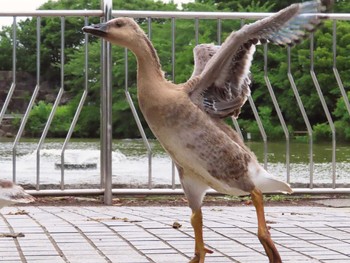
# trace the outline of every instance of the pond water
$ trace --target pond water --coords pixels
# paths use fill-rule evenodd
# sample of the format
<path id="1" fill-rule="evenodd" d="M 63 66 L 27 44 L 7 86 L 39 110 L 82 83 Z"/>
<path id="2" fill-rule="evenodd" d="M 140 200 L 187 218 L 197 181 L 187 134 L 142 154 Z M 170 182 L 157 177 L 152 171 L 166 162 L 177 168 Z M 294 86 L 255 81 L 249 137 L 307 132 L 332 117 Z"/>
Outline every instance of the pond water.
<path id="1" fill-rule="evenodd" d="M 148 183 L 148 161 L 147 152 L 142 141 L 136 139 L 128 140 L 113 140 L 112 164 L 113 184 L 125 187 L 145 187 Z M 96 168 L 83 170 L 79 169 L 65 170 L 65 185 L 90 185 L 99 184 L 100 178 L 100 146 L 98 140 L 71 140 L 65 153 L 65 163 L 82 164 L 92 163 L 97 164 Z M 37 179 L 37 140 L 23 140 L 17 145 L 16 166 L 16 179 L 18 183 L 35 184 Z M 61 170 L 56 167 L 61 161 L 62 140 L 47 140 L 40 151 L 40 184 L 59 184 L 61 180 Z M 290 147 L 290 183 L 295 184 L 306 184 L 310 181 L 309 148 L 309 144 L 305 143 L 291 142 Z M 332 167 L 331 160 L 332 152 L 331 143 L 313 144 L 314 174 L 314 184 L 330 184 L 332 180 Z M 152 167 L 152 185 L 161 187 L 172 183 L 172 162 L 157 141 L 150 141 L 153 150 Z M 285 142 L 267 142 L 267 170 L 274 175 L 286 181 L 286 149 Z M 336 182 L 340 184 L 348 184 L 350 180 L 350 145 L 338 144 L 336 152 Z M 13 170 L 12 157 L 13 141 L 0 139 L 0 178 L 12 179 Z M 260 142 L 247 142 L 247 144 L 257 156 L 260 162 L 264 163 L 264 144 Z M 175 184 L 180 184 L 177 173 L 175 170 Z"/>

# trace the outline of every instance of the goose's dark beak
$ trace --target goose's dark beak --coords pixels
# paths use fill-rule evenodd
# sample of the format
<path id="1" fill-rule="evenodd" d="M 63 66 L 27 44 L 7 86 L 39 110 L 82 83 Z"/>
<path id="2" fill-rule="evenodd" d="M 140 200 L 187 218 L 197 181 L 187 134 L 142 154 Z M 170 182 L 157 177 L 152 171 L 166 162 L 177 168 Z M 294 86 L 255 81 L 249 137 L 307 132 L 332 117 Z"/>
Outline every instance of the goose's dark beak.
<path id="1" fill-rule="evenodd" d="M 89 26 L 86 26 L 82 28 L 83 32 L 88 33 L 95 36 L 101 37 L 105 37 L 107 34 L 107 27 L 108 29 L 107 23 L 102 23 L 98 24 L 94 24 Z"/>

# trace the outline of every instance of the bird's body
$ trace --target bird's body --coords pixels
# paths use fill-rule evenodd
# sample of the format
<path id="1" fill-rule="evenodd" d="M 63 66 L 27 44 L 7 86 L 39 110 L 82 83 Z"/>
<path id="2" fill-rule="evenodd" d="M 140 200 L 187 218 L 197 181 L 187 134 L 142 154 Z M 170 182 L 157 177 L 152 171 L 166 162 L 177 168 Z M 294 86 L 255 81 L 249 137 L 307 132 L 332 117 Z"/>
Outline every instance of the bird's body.
<path id="1" fill-rule="evenodd" d="M 140 104 L 140 107 L 153 132 L 177 165 L 183 169 L 186 174 L 189 174 L 206 185 L 222 193 L 236 195 L 249 194 L 256 183 L 263 192 L 273 192 L 277 191 L 290 192 L 290 188 L 284 183 L 280 181 L 272 179 L 260 165 L 253 154 L 243 143 L 239 138 L 222 120 L 218 119 L 208 118 L 206 113 L 205 113 L 191 102 L 183 88 L 174 85 L 164 79 L 164 84 L 160 86 L 162 95 L 160 99 L 158 95 L 156 98 L 148 97 L 149 100 L 162 101 L 151 107 Z M 268 181 L 277 184 L 265 185 L 260 179 L 265 177 Z M 181 180 L 186 180 L 185 175 Z M 194 183 L 192 187 L 198 187 Z"/>
<path id="2" fill-rule="evenodd" d="M 230 116 L 238 117 L 241 108 L 250 94 L 249 84 L 250 84 L 249 70 L 256 43 L 267 41 L 281 45 L 289 45 L 299 42 L 305 35 L 304 30 L 313 30 L 320 22 L 321 17 L 313 15 L 305 16 L 305 13 L 316 13 L 322 9 L 321 1 L 312 1 L 291 6 L 270 17 L 245 26 L 241 30 L 231 33 L 221 47 L 206 44 L 194 48 L 195 62 L 195 69 L 190 79 L 184 84 L 175 84 L 165 79 L 156 51 L 144 32 L 133 19 L 123 17 L 114 19 L 102 24 L 83 27 L 84 31 L 103 38 L 114 44 L 126 47 L 134 53 L 137 59 L 137 82 L 139 106 L 149 126 L 159 141 L 175 162 L 179 172 L 181 183 L 192 211 L 191 221 L 195 234 L 195 257 L 191 262 L 204 262 L 205 254 L 212 252 L 204 246 L 202 231 L 202 218 L 201 207 L 203 198 L 207 189 L 212 188 L 222 193 L 234 195 L 251 194 L 257 212 L 258 222 L 258 236 L 271 262 L 281 262 L 281 258 L 270 237 L 264 215 L 262 192 L 283 192 L 288 193 L 292 191 L 288 184 L 272 177 L 258 162 L 255 156 L 244 144 L 235 131 L 224 122 L 223 118 Z"/>
<path id="3" fill-rule="evenodd" d="M 12 204 L 21 203 L 29 203 L 34 201 L 34 198 L 30 195 L 24 191 L 24 190 L 21 186 L 17 185 L 10 181 L 6 180 L 0 179 L 0 209 L 5 206 L 14 205 Z"/>
<path id="4" fill-rule="evenodd" d="M 254 188 L 254 180 L 261 186 L 267 186 L 268 188 L 261 187 L 262 192 L 291 192 L 289 186 L 283 182 L 273 179 L 260 165 L 253 154 L 244 144 L 231 128 L 226 125 L 223 120 L 213 117 L 208 118 L 208 114 L 194 104 L 187 92 L 200 81 L 200 77 L 194 77 L 189 81 L 183 84 L 175 84 L 165 79 L 160 69 L 160 65 L 154 49 L 145 35 L 137 41 L 137 46 L 142 46 L 142 53 L 138 57 L 138 98 L 140 108 L 150 128 L 164 148 L 172 158 L 178 167 L 182 167 L 185 173 L 195 177 L 209 187 L 223 193 L 238 195 L 247 194 Z M 268 182 L 277 182 L 269 186 L 260 179 L 266 177 Z M 185 180 L 187 176 L 182 176 L 181 181 Z M 143 59 L 148 63 L 142 63 Z"/>

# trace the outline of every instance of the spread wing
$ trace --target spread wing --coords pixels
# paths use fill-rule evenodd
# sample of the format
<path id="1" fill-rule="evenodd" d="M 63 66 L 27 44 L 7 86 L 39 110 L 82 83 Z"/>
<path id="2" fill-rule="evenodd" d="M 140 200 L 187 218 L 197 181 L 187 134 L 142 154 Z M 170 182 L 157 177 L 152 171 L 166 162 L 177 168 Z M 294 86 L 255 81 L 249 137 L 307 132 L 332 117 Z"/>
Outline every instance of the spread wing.
<path id="1" fill-rule="evenodd" d="M 189 94 L 192 101 L 203 110 L 213 117 L 223 118 L 229 116 L 233 116 L 238 117 L 241 108 L 250 94 L 250 84 L 249 71 L 255 47 L 258 42 L 269 42 L 280 45 L 293 45 L 298 43 L 308 35 L 308 32 L 314 31 L 327 16 L 316 14 L 325 9 L 324 3 L 319 0 L 290 5 L 290 6 L 271 16 L 242 27 L 239 31 L 233 32 L 225 41 L 221 47 L 216 48 L 205 46 L 199 46 L 194 49 L 195 59 L 195 69 L 192 76 L 200 79 L 189 88 Z M 207 58 L 206 62 L 200 57 Z M 209 55 L 212 53 L 214 53 L 210 59 Z M 191 77 L 189 84 L 193 82 Z"/>
<path id="2" fill-rule="evenodd" d="M 200 44 L 195 47 L 193 51 L 194 57 L 194 70 L 191 77 L 192 78 L 201 74 L 209 60 L 213 57 L 220 48 L 222 46 L 210 44 Z"/>

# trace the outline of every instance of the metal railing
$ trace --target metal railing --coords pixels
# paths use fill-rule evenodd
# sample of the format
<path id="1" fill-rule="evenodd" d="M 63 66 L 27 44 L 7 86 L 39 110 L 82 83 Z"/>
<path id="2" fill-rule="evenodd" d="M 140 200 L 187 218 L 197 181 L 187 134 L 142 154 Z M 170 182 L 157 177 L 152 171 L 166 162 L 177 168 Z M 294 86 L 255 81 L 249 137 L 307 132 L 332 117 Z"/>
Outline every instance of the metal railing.
<path id="1" fill-rule="evenodd" d="M 89 22 L 89 17 L 101 17 L 101 20 L 107 21 L 112 17 L 125 16 L 148 19 L 148 34 L 150 39 L 152 35 L 152 19 L 161 18 L 171 20 L 171 33 L 172 43 L 171 47 L 172 77 L 174 82 L 176 73 L 175 64 L 175 40 L 176 36 L 175 27 L 176 19 L 189 19 L 194 20 L 194 38 L 197 45 L 199 37 L 199 21 L 203 19 L 212 19 L 217 21 L 217 42 L 221 44 L 222 20 L 240 20 L 242 25 L 245 19 L 260 19 L 270 15 L 270 13 L 224 13 L 202 12 L 174 12 L 140 11 L 112 10 L 112 0 L 102 1 L 101 10 L 82 10 L 78 11 L 58 10 L 41 10 L 30 12 L 13 13 L 0 11 L 0 16 L 13 17 L 13 30 L 12 34 L 13 46 L 12 84 L 0 113 L 0 124 L 6 112 L 16 87 L 16 45 L 17 41 L 16 18 L 22 16 L 37 17 L 37 39 L 36 86 L 13 143 L 12 152 L 13 175 L 12 179 L 16 182 L 16 170 L 17 146 L 22 136 L 30 112 L 34 104 L 40 89 L 40 22 L 42 17 L 60 17 L 61 29 L 61 59 L 60 63 L 61 75 L 61 84 L 53 107 L 36 148 L 36 189 L 28 191 L 35 195 L 46 194 L 60 195 L 67 194 L 104 194 L 104 202 L 109 205 L 112 201 L 112 194 L 180 194 L 183 190 L 175 188 L 175 168 L 172 164 L 171 175 L 171 187 L 164 189 L 154 189 L 152 182 L 152 149 L 144 131 L 129 91 L 127 50 L 125 50 L 125 91 L 126 99 L 130 105 L 131 109 L 147 151 L 148 161 L 148 189 L 113 189 L 112 183 L 112 60 L 110 43 L 103 41 L 101 55 L 102 80 L 101 89 L 101 115 L 100 188 L 94 189 L 65 189 L 65 167 L 61 165 L 61 178 L 59 190 L 49 189 L 40 189 L 40 152 L 55 113 L 65 91 L 64 83 L 65 79 L 64 58 L 65 38 L 64 40 L 65 22 L 66 17 L 84 17 L 85 25 Z M 305 124 L 309 140 L 309 164 L 310 174 L 308 188 L 294 188 L 295 193 L 350 193 L 350 188 L 340 188 L 336 186 L 336 133 L 333 121 L 321 89 L 314 67 L 314 35 L 311 35 L 310 47 L 311 61 L 310 73 L 332 132 L 332 188 L 313 188 L 314 167 L 313 154 L 313 131 L 295 82 L 291 65 L 291 48 L 288 48 L 288 69 L 286 73 Z M 263 51 L 264 57 L 264 79 L 284 133 L 286 144 L 286 181 L 290 183 L 290 135 L 280 107 L 270 80 L 268 70 L 268 47 L 265 43 Z M 85 81 L 84 91 L 61 150 L 61 164 L 65 164 L 65 152 L 86 99 L 89 87 L 88 78 L 88 49 L 89 37 L 85 34 L 85 66 L 83 70 Z M 332 69 L 349 114 L 350 110 L 349 100 L 340 75 L 337 68 L 336 57 L 337 46 L 336 39 L 337 20 L 350 20 L 350 14 L 329 14 L 329 19 L 333 20 L 333 34 L 332 39 L 333 61 Z M 251 107 L 264 143 L 264 166 L 267 167 L 267 135 L 252 97 L 248 101 Z M 243 139 L 238 122 L 233 120 L 234 127 Z"/>

